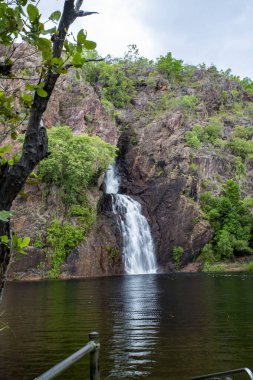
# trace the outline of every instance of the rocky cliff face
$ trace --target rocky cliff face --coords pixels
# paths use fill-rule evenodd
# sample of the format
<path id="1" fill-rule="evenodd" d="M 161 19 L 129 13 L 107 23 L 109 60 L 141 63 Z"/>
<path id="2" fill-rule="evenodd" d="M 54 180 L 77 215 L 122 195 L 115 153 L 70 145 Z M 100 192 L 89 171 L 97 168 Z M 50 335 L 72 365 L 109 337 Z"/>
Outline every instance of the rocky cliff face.
<path id="1" fill-rule="evenodd" d="M 101 95 L 100 88 L 96 93 L 93 88 L 83 82 L 78 82 L 70 75 L 60 80 L 44 119 L 45 124 L 49 128 L 57 123 L 70 125 L 76 133 L 84 132 L 100 136 L 108 142 L 119 145 L 119 156 L 117 163 L 121 178 L 121 192 L 130 195 L 141 203 L 143 212 L 150 224 L 155 244 L 160 271 L 174 270 L 173 248 L 180 247 L 184 250 L 180 260 L 182 265 L 192 262 L 199 254 L 201 249 L 212 237 L 212 231 L 208 222 L 203 219 L 199 204 L 200 193 L 206 190 L 210 190 L 218 194 L 221 190 L 222 185 L 228 178 L 235 178 L 237 169 L 235 156 L 228 143 L 232 138 L 236 124 L 245 127 L 253 124 L 252 99 L 234 82 L 218 75 L 214 70 L 195 69 L 191 72 L 191 77 L 179 84 L 168 80 L 149 67 L 141 70 L 135 68 L 131 74 L 134 79 L 136 92 L 129 105 L 116 111 L 115 116 L 116 123 L 106 112 L 97 93 Z M 98 206 L 97 220 L 87 239 L 70 254 L 61 269 L 61 277 L 80 277 L 119 274 L 123 272 L 121 257 L 121 239 L 118 227 L 112 212 L 110 195 L 102 195 L 101 179 L 97 189 L 93 189 L 90 195 Z M 46 219 L 53 214 L 52 208 L 63 207 L 57 199 L 57 191 L 52 189 L 46 201 L 43 197 L 43 184 L 36 188 L 28 184 L 25 190 L 28 196 L 17 199 L 14 207 L 17 211 L 14 226 L 17 231 L 33 237 L 39 230 L 43 234 Z M 28 258 L 15 261 L 9 271 L 10 277 L 20 276 L 20 272 L 24 272 L 24 278 L 28 273 L 40 277 L 44 275 L 49 264 L 42 252 L 31 248 Z M 215 142 L 203 138 L 202 144 L 196 149 L 187 142 L 186 135 L 197 124 L 204 128 L 210 121 L 214 116 L 222 126 Z M 244 166 L 247 174 L 238 179 L 245 194 L 251 194 L 253 189 L 251 159 L 244 159 Z M 41 271 L 41 262 L 46 263 Z"/>

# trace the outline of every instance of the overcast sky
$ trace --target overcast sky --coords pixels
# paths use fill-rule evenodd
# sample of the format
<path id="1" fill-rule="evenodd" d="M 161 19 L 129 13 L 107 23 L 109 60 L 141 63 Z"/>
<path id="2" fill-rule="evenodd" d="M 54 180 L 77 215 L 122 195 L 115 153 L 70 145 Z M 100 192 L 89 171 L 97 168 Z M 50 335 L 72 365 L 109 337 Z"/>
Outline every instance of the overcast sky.
<path id="1" fill-rule="evenodd" d="M 248 76 L 253 79 L 253 0 L 86 0 L 82 9 L 90 11 L 96 11 L 100 14 L 79 19 L 75 24 L 74 29 L 83 28 L 88 31 L 88 38 L 97 42 L 97 51 L 103 55 L 123 56 L 128 44 L 136 44 L 141 55 L 153 59 L 170 51 L 175 58 L 182 59 L 188 64 L 196 64 L 205 63 L 209 65 L 213 63 L 220 69 L 231 68 L 233 73 L 243 77 Z M 62 8 L 63 0 L 41 0 L 41 14 L 47 13 L 52 10 Z"/>

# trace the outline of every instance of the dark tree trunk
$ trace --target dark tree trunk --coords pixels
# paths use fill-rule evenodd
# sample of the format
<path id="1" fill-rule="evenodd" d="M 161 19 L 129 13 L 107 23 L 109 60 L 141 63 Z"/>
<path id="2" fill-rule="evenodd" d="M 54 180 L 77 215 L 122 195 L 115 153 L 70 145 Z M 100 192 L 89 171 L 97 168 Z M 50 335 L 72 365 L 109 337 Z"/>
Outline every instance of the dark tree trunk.
<path id="1" fill-rule="evenodd" d="M 30 110 L 30 115 L 26 132 L 22 155 L 18 162 L 11 166 L 6 163 L 3 165 L 0 164 L 0 211 L 4 210 L 9 211 L 14 200 L 22 188 L 27 178 L 41 160 L 47 156 L 48 148 L 48 143 L 46 130 L 41 124 L 41 118 L 45 110 L 58 78 L 59 74 L 48 69 L 46 76 L 43 80 L 44 84 L 43 89 L 48 93 L 47 97 L 40 97 L 35 92 L 33 103 Z M 81 0 L 65 0 L 64 7 L 57 34 L 58 38 L 53 42 L 53 56 L 59 58 L 62 53 L 63 44 L 67 34 L 69 26 L 79 15 L 79 11 L 83 1 Z M 0 243 L 0 300 L 6 276 L 6 271 L 9 263 L 11 254 L 10 249 L 7 245 Z M 10 223 L 5 223 L 0 221 L 0 236 L 7 235 L 10 239 Z"/>
<path id="2" fill-rule="evenodd" d="M 9 246 L 0 243 L 0 300 L 1 302 L 1 297 L 7 271 L 7 268 L 10 260 L 11 254 L 11 252 Z M 10 226 L 9 222 L 1 222 L 0 220 L 0 236 L 1 236 L 5 235 L 10 236 Z"/>

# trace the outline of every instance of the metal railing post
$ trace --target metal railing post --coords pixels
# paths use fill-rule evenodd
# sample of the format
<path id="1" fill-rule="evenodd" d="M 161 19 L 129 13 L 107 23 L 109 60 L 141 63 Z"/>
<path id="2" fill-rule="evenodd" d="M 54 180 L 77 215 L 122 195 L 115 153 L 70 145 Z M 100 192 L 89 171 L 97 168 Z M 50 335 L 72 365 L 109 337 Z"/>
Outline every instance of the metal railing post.
<path id="1" fill-rule="evenodd" d="M 89 340 L 94 342 L 96 346 L 96 349 L 92 352 L 90 354 L 90 380 L 100 380 L 100 376 L 99 359 L 99 352 L 100 348 L 99 339 L 99 333 L 95 332 L 91 332 L 89 335 Z"/>

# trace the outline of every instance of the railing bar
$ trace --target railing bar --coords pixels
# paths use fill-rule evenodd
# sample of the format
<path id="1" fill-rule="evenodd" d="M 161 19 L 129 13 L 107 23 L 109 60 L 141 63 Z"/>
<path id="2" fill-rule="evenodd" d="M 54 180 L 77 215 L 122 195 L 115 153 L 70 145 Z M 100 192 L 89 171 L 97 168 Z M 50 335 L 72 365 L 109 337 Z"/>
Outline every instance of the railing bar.
<path id="1" fill-rule="evenodd" d="M 74 363 L 80 359 L 85 355 L 94 351 L 98 348 L 99 344 L 96 344 L 92 341 L 86 344 L 86 345 L 76 352 L 61 362 L 57 364 L 53 367 L 38 377 L 33 380 L 50 380 L 54 378 L 60 374 L 62 372 L 69 367 Z"/>
<path id="2" fill-rule="evenodd" d="M 246 368 L 238 368 L 240 369 L 229 370 L 231 371 L 218 372 L 206 375 L 204 375 L 196 377 L 193 377 L 189 380 L 196 380 L 209 379 L 214 377 L 219 376 L 229 375 L 236 374 L 244 372 L 246 372 L 251 380 L 253 380 L 253 374 L 250 369 Z"/>

